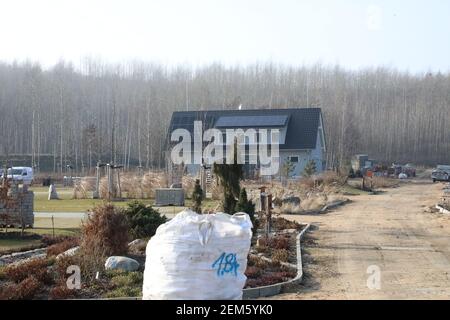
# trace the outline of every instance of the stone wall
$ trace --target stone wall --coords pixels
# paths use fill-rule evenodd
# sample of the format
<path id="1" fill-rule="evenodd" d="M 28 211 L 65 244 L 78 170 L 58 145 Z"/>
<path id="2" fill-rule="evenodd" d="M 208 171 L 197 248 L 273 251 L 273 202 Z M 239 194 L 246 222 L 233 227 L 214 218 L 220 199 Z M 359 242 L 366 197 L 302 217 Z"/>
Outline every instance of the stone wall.
<path id="1" fill-rule="evenodd" d="M 9 226 L 19 228 L 23 225 L 25 227 L 33 227 L 34 223 L 34 193 L 26 188 L 20 187 L 16 185 L 12 185 L 9 189 L 6 197 L 4 196 L 0 197 L 0 226 Z"/>

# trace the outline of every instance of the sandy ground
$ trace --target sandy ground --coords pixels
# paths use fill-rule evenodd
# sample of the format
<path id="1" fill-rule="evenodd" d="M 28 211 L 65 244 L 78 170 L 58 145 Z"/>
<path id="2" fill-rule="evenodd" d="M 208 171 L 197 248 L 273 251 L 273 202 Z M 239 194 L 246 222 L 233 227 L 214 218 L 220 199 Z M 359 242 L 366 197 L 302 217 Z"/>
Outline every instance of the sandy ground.
<path id="1" fill-rule="evenodd" d="M 450 299 L 450 217 L 427 211 L 427 207 L 434 206 L 441 195 L 443 185 L 422 181 L 404 183 L 400 188 L 390 189 L 379 195 L 363 195 L 350 197 L 352 203 L 323 215 L 288 216 L 289 219 L 312 223 L 313 227 L 305 239 L 303 247 L 304 269 L 305 277 L 302 285 L 289 289 L 286 293 L 279 295 L 274 299 Z M 376 289 L 376 275 L 368 274 L 368 267 L 370 272 L 379 268 L 380 289 Z M 368 279 L 372 289 L 367 286 Z"/>

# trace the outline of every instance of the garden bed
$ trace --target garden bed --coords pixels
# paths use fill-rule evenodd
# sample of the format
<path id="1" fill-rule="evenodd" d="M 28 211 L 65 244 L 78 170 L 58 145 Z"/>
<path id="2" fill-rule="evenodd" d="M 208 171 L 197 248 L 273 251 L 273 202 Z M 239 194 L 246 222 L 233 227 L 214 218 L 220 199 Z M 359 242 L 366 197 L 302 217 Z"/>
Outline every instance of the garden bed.
<path id="1" fill-rule="evenodd" d="M 257 240 L 252 243 L 251 252 L 249 256 L 247 269 L 245 273 L 248 279 L 245 288 L 252 288 L 271 285 L 288 281 L 294 279 L 297 275 L 297 236 L 305 227 L 304 225 L 279 217 L 272 219 L 272 227 L 270 237 L 266 238 L 263 231 L 265 227 L 264 221 L 260 222 L 261 227 L 257 232 Z"/>
<path id="2" fill-rule="evenodd" d="M 128 239 L 122 238 L 127 232 L 128 224 L 126 225 L 120 210 L 108 204 L 94 210 L 95 214 L 83 226 L 81 237 L 44 237 L 33 235 L 47 249 L 36 258 L 25 260 L 0 267 L 0 299 L 106 299 L 138 297 L 142 295 L 143 272 L 145 263 L 145 241 L 136 247 L 126 246 Z M 269 238 L 262 237 L 264 228 L 264 222 L 259 223 L 260 227 L 254 238 L 245 273 L 248 278 L 245 287 L 247 291 L 255 288 L 272 286 L 290 281 L 298 277 L 297 262 L 297 236 L 305 226 L 282 218 L 274 217 L 272 221 L 272 228 Z M 163 222 L 157 213 L 142 205 L 136 204 L 129 207 L 134 214 L 127 217 L 129 223 L 136 222 L 132 232 L 136 234 L 154 234 L 155 228 Z M 133 272 L 105 270 L 105 255 L 108 256 L 117 254 L 134 259 L 139 263 L 139 269 Z M 81 289 L 71 290 L 67 289 L 67 266 L 78 265 L 81 271 Z M 78 245 L 81 249 L 71 256 L 57 256 Z M 98 249 L 104 250 L 109 248 L 114 251 L 105 251 L 102 255 L 93 254 Z M 144 219 L 153 223 L 145 225 L 150 229 L 142 229 Z M 103 247 L 97 247 L 100 243 Z"/>

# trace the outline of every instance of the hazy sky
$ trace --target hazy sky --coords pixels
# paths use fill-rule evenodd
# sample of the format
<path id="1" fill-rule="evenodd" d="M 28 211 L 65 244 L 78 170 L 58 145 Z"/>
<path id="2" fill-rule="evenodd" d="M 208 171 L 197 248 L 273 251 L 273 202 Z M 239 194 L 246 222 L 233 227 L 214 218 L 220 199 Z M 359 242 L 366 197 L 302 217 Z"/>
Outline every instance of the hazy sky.
<path id="1" fill-rule="evenodd" d="M 8 61 L 29 59 L 51 66 L 61 59 L 72 61 L 76 64 L 85 56 L 103 59 L 108 62 L 118 62 L 136 59 L 170 64 L 185 63 L 196 65 L 214 62 L 229 64 L 271 61 L 284 64 L 297 65 L 319 62 L 326 64 L 338 63 L 348 68 L 384 65 L 419 72 L 430 70 L 450 71 L 450 1 L 442 0 L 276 0 L 107 0 L 0 0 L 0 60 Z"/>

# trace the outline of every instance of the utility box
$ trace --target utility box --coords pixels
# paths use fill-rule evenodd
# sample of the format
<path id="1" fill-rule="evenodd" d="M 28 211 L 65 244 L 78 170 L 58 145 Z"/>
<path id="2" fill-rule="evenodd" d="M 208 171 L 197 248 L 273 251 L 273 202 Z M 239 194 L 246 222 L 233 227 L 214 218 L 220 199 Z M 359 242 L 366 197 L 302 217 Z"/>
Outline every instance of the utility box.
<path id="1" fill-rule="evenodd" d="M 352 167 L 355 172 L 361 170 L 365 167 L 366 167 L 366 163 L 369 162 L 369 156 L 364 154 L 359 154 L 354 156 L 351 162 Z"/>
<path id="2" fill-rule="evenodd" d="M 156 194 L 155 205 L 158 206 L 184 206 L 185 202 L 184 195 L 184 189 L 180 188 L 163 188 L 159 189 L 156 189 Z"/>

